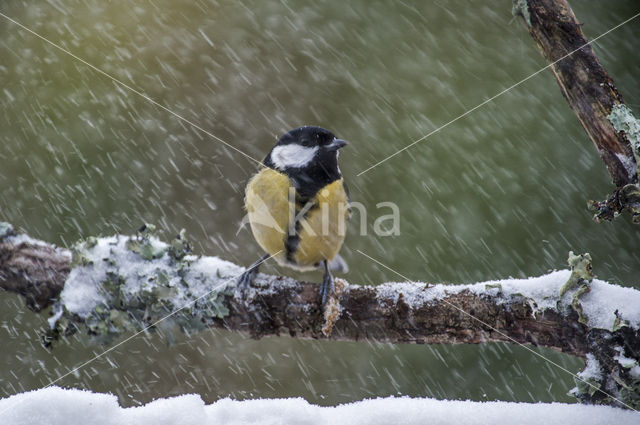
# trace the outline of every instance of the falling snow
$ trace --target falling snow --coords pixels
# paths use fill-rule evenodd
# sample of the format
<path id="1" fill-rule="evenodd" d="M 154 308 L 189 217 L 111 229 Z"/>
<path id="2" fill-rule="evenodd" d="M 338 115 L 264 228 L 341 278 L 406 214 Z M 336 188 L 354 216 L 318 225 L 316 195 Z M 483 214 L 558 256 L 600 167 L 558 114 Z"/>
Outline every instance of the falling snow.
<path id="1" fill-rule="evenodd" d="M 478 283 L 458 287 L 404 283 L 383 284 L 378 295 L 393 302 L 402 291 L 407 302 L 418 306 L 459 290 L 530 297 L 539 309 L 553 308 L 568 272 L 562 270 L 568 250 L 592 253 L 596 278 L 580 299 L 590 326 L 611 329 L 614 310 L 636 327 L 640 322 L 638 229 L 620 217 L 614 225 L 595 225 L 584 205 L 588 199 L 600 199 L 612 189 L 604 165 L 560 93 L 548 69 L 362 176 L 358 173 L 547 65 L 523 26 L 513 19 L 510 5 L 488 0 L 472 2 L 281 2 L 213 0 L 155 0 L 124 8 L 122 2 L 53 0 L 41 2 L 1 2 L 0 11 L 146 96 L 139 95 L 2 17 L 0 52 L 0 218 L 38 238 L 68 248 L 89 235 L 131 234 L 144 222 L 156 223 L 172 236 L 184 227 L 200 257 L 190 255 L 189 294 L 169 271 L 166 255 L 148 262 L 141 271 L 165 272 L 180 304 L 225 282 L 262 254 L 249 231 L 241 229 L 243 189 L 256 165 L 213 136 L 260 160 L 283 132 L 303 124 L 323 125 L 351 143 L 339 159 L 352 197 L 368 210 L 354 212 L 342 254 L 351 266 L 347 281 L 372 286 L 397 277 L 354 252 L 357 248 L 420 282 Z M 502 404 L 435 401 L 447 399 L 571 402 L 572 376 L 513 344 L 418 346 L 297 340 L 285 336 L 255 341 L 243 335 L 211 329 L 188 336 L 165 328 L 138 336 L 64 378 L 59 385 L 114 393 L 109 395 L 48 389 L 13 408 L 26 422 L 40 414 L 66 422 L 82 413 L 106 424 L 120 419 L 206 423 L 210 416 L 218 423 L 255 414 L 343 422 L 357 412 L 374 424 L 389 407 L 420 423 L 453 420 L 462 425 L 483 417 L 494 423 L 524 412 L 523 421 L 576 423 L 629 423 L 629 412 L 562 404 Z M 31 312 L 17 295 L 1 292 L 0 303 L 0 406 L 22 400 L 26 391 L 42 387 L 114 345 L 99 347 L 78 331 L 50 352 L 41 347 L 40 330 L 55 324 L 62 310 Z M 104 301 L 100 287 L 109 267 L 101 259 L 113 248 L 131 294 L 154 283 L 139 278 L 135 254 L 122 249 L 126 236 L 99 239 L 93 264 L 73 269 L 62 297 L 67 308 L 83 316 Z M 596 51 L 627 103 L 638 105 L 637 20 L 600 39 Z M 579 2 L 573 5 L 586 34 L 591 38 L 629 18 L 629 6 L 609 2 Z M 401 210 L 401 236 L 378 238 L 371 231 L 379 202 L 394 202 Z M 536 347 L 540 353 L 573 373 L 583 369 L 584 360 Z M 319 407 L 372 398 L 404 395 L 429 399 L 387 398 L 332 409 Z M 322 277 L 312 273 L 292 277 L 317 282 Z M 266 263 L 265 273 L 289 274 Z M 631 172 L 635 166 L 628 157 L 619 158 Z M 629 374 L 640 378 L 640 366 L 631 366 Z M 303 399 L 237 401 L 273 397 Z M 171 112 L 209 132 L 202 132 Z"/>

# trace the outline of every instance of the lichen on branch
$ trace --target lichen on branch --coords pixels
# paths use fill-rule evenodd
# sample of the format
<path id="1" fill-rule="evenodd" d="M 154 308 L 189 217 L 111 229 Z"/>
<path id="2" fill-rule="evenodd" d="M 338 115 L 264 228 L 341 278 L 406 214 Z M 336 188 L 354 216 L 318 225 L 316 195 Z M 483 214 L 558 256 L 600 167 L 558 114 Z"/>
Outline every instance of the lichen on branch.
<path id="1" fill-rule="evenodd" d="M 68 335 L 83 327 L 91 334 L 105 342 L 127 331 L 142 329 L 173 313 L 171 321 L 190 332 L 208 326 L 213 319 L 224 317 L 230 313 L 223 301 L 232 294 L 226 291 L 225 281 L 240 271 L 239 267 L 215 258 L 190 255 L 191 250 L 183 230 L 168 245 L 157 238 L 154 225 L 145 224 L 135 236 L 116 236 L 104 238 L 89 237 L 76 243 L 72 248 L 71 271 L 55 308 L 61 312 L 44 337 L 45 344 L 49 345 L 60 336 Z"/>

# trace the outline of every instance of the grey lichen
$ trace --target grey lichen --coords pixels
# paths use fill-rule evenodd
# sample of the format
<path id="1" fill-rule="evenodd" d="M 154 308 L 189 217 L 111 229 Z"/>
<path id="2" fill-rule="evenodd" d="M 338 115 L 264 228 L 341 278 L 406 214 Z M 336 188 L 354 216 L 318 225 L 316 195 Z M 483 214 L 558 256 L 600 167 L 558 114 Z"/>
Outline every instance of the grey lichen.
<path id="1" fill-rule="evenodd" d="M 589 253 L 575 255 L 571 250 L 569 253 L 568 263 L 571 269 L 571 273 L 570 277 L 560 290 L 560 296 L 563 297 L 568 291 L 576 289 L 572 296 L 570 304 L 571 308 L 578 314 L 578 321 L 586 325 L 589 319 L 584 315 L 582 306 L 580 300 L 580 296 L 590 291 L 589 283 L 591 283 L 594 277 L 592 269 L 592 260 Z"/>
<path id="2" fill-rule="evenodd" d="M 167 249 L 166 247 L 157 245 L 152 243 L 151 238 L 155 236 L 156 227 L 151 224 L 144 224 L 138 231 L 137 237 L 134 239 L 131 238 L 127 240 L 126 247 L 128 250 L 139 254 L 144 259 L 148 261 L 162 257 Z"/>
<path id="3" fill-rule="evenodd" d="M 614 104 L 610 114 L 607 117 L 617 131 L 620 132 L 624 131 L 626 137 L 630 142 L 635 159 L 636 165 L 636 174 L 637 172 L 637 164 L 640 164 L 640 121 L 633 114 L 630 108 L 624 104 Z"/>
<path id="4" fill-rule="evenodd" d="M 587 378 L 583 380 L 574 378 L 574 382 L 576 383 L 577 394 L 582 394 L 586 393 L 592 396 L 601 388 L 602 384 L 600 381 L 595 378 L 591 377 L 587 377 Z"/>
<path id="5" fill-rule="evenodd" d="M 585 369 L 574 376 L 574 382 L 576 383 L 576 387 L 570 393 L 579 399 L 588 394 L 591 398 L 603 386 L 603 377 L 602 368 L 599 362 L 592 353 L 588 353 L 586 356 L 586 360 Z"/>
<path id="6" fill-rule="evenodd" d="M 512 13 L 514 17 L 521 16 L 525 21 L 530 28 L 531 26 L 531 18 L 529 9 L 528 0 L 513 0 Z"/>
<path id="7" fill-rule="evenodd" d="M 571 274 L 569 280 L 561 287 L 560 294 L 562 297 L 567 291 L 589 283 L 593 280 L 594 276 L 592 269 L 592 260 L 590 254 L 588 253 L 576 255 L 570 250 L 568 260 L 567 260 L 571 270 Z"/>
<path id="8" fill-rule="evenodd" d="M 638 356 L 638 345 L 634 342 L 628 343 L 628 337 L 623 334 L 628 333 L 630 329 L 625 331 L 606 335 L 592 335 L 591 352 L 586 354 L 586 362 L 585 369 L 574 377 L 577 386 L 569 393 L 583 403 L 607 405 L 612 405 L 636 410 L 640 409 L 640 368 Z"/>
<path id="9" fill-rule="evenodd" d="M 77 242 L 71 247 L 72 254 L 71 267 L 86 266 L 93 263 L 88 254 L 88 250 L 89 250 L 96 246 L 98 240 L 94 237 L 90 237 L 86 239 Z"/>
<path id="10" fill-rule="evenodd" d="M 578 315 L 578 321 L 584 325 L 588 325 L 588 317 L 584 314 L 582 305 L 580 301 L 580 296 L 591 291 L 589 287 L 586 283 L 583 283 L 573 295 L 572 297 L 571 306 Z"/>
<path id="11" fill-rule="evenodd" d="M 636 224 L 640 224 L 640 185 L 631 183 L 617 189 L 604 201 L 589 201 L 588 206 L 590 209 L 595 210 L 594 221 L 598 223 L 605 221 L 610 221 L 619 216 L 624 211 L 628 211 L 632 216 L 632 222 Z"/>
<path id="12" fill-rule="evenodd" d="M 615 381 L 620 387 L 619 397 L 628 405 L 636 410 L 640 409 L 640 367 L 639 362 L 636 358 L 630 357 L 630 353 L 627 353 L 624 347 L 617 347 L 619 354 L 616 358 L 619 367 L 614 372 L 612 376 Z"/>
<path id="13" fill-rule="evenodd" d="M 632 407 L 636 410 L 640 410 L 640 379 L 634 378 L 628 383 L 622 383 L 619 396 L 621 400 L 625 402 L 625 404 Z M 622 380 L 619 377 L 615 382 L 621 383 Z M 614 377 L 618 377 L 615 374 Z"/>
<path id="14" fill-rule="evenodd" d="M 615 153 L 618 159 L 627 171 L 628 179 L 631 183 L 619 188 L 605 201 L 600 202 L 596 201 L 590 201 L 589 206 L 597 211 L 594 217 L 596 223 L 605 220 L 609 221 L 619 215 L 624 210 L 631 212 L 633 223 L 640 224 L 640 185 L 637 184 L 638 180 L 638 166 L 640 163 L 640 121 L 633 114 L 630 108 L 624 104 L 618 103 L 612 107 L 610 114 L 607 117 L 617 132 L 623 133 L 630 144 L 633 156 L 631 156 L 621 153 Z"/>
<path id="15" fill-rule="evenodd" d="M 72 269 L 61 297 L 62 315 L 52 322 L 52 327 L 43 337 L 44 345 L 49 345 L 61 336 L 69 335 L 82 328 L 102 342 L 107 342 L 124 332 L 143 329 L 170 315 L 170 321 L 186 331 L 198 330 L 215 320 L 226 317 L 230 312 L 225 302 L 233 295 L 225 290 L 225 283 L 232 281 L 229 277 L 235 275 L 237 266 L 211 257 L 204 258 L 193 255 L 183 229 L 168 245 L 157 238 L 154 226 L 144 224 L 133 237 L 89 238 L 78 242 L 72 248 Z"/>
<path id="16" fill-rule="evenodd" d="M 614 313 L 615 317 L 614 322 L 612 327 L 612 331 L 615 332 L 624 327 L 629 327 L 630 325 L 629 321 L 627 320 L 621 319 L 618 311 L 617 309 Z"/>
<path id="17" fill-rule="evenodd" d="M 172 241 L 168 248 L 168 255 L 178 261 L 182 260 L 187 254 L 191 252 L 191 248 L 185 236 L 186 232 L 183 228 L 178 235 Z"/>
<path id="18" fill-rule="evenodd" d="M 627 209 L 632 215 L 632 222 L 636 224 L 640 224 L 640 186 L 636 184 L 628 184 L 623 187 L 618 193 L 618 199 L 623 208 Z"/>
<path id="19" fill-rule="evenodd" d="M 201 307 L 206 314 L 212 317 L 221 318 L 228 316 L 230 311 L 224 303 L 225 297 L 233 295 L 227 291 L 223 291 L 221 292 L 215 292 L 210 295 L 207 300 L 203 302 Z"/>
<path id="20" fill-rule="evenodd" d="M 497 289 L 499 293 L 502 292 L 502 286 L 500 283 L 497 283 L 493 284 L 485 284 L 485 289 L 488 290 L 493 289 Z"/>

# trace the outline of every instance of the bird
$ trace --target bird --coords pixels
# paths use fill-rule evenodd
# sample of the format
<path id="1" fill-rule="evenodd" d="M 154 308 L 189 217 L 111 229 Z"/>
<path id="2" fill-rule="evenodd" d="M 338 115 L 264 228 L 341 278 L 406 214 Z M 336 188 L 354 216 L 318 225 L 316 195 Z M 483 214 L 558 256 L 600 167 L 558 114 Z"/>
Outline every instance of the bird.
<path id="1" fill-rule="evenodd" d="M 348 268 L 346 263 L 338 253 L 344 243 L 346 222 L 351 214 L 349 195 L 338 164 L 339 151 L 348 143 L 338 138 L 329 130 L 315 126 L 303 126 L 289 131 L 280 138 L 261 164 L 260 170 L 248 181 L 245 192 L 245 206 L 252 233 L 256 241 L 265 253 L 238 278 L 240 287 L 245 288 L 253 284 L 261 263 L 273 256 L 278 264 L 297 270 L 304 271 L 319 269 L 325 270 L 320 293 L 321 305 L 325 305 L 330 293 L 335 293 L 334 280 L 331 271 L 347 272 Z"/>

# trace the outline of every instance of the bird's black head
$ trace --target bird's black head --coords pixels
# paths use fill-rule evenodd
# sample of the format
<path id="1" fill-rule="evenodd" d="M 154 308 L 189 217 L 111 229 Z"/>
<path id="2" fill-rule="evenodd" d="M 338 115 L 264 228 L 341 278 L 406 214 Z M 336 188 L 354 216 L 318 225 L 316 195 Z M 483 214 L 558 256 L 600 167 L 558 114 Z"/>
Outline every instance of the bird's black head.
<path id="1" fill-rule="evenodd" d="M 266 166 L 287 174 L 294 183 L 299 193 L 303 195 L 312 195 L 327 184 L 339 179 L 341 175 L 338 165 L 338 151 L 348 143 L 335 137 L 333 133 L 321 127 L 309 126 L 304 126 L 292 130 L 281 137 L 264 161 Z"/>

